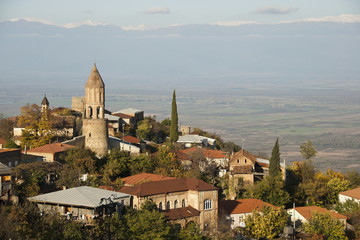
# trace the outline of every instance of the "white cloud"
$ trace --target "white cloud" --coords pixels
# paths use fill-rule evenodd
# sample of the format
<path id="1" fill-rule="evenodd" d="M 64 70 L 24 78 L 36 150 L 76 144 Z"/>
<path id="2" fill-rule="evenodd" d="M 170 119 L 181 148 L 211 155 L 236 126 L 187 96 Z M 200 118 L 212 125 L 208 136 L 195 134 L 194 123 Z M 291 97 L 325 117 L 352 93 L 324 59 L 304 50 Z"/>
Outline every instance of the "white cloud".
<path id="1" fill-rule="evenodd" d="M 271 6 L 267 6 L 267 7 L 260 8 L 254 13 L 265 14 L 287 14 L 298 11 L 298 8 L 288 7 Z"/>
<path id="2" fill-rule="evenodd" d="M 343 15 L 333 16 L 327 16 L 319 18 L 309 18 L 297 20 L 288 21 L 280 22 L 283 23 L 304 22 L 328 22 L 347 23 L 359 23 L 360 21 L 360 15 L 348 14 L 341 14 Z"/>
<path id="3" fill-rule="evenodd" d="M 253 21 L 220 21 L 218 22 L 212 23 L 209 25 L 224 26 L 237 26 L 244 25 L 257 24 L 257 22 Z"/>
<path id="4" fill-rule="evenodd" d="M 170 14 L 170 9 L 165 7 L 155 7 L 148 9 L 144 11 L 144 13 L 151 14 Z"/>

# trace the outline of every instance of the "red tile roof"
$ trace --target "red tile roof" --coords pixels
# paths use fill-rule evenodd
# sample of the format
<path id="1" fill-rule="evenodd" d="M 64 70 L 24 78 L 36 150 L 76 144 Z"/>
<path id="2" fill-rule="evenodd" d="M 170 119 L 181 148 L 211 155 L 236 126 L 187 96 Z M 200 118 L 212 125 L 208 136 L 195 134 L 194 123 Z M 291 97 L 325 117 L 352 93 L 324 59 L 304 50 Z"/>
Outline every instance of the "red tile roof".
<path id="1" fill-rule="evenodd" d="M 155 174 L 145 173 L 141 173 L 139 174 L 123 178 L 122 179 L 123 182 L 125 186 L 132 186 L 146 182 L 151 182 L 167 180 L 174 179 L 177 179 L 173 177 L 169 177 Z"/>
<path id="2" fill-rule="evenodd" d="M 258 199 L 238 199 L 236 200 L 223 200 L 219 202 L 219 208 L 221 208 L 225 210 L 227 214 L 233 214 L 250 213 L 256 210 L 259 211 L 265 206 L 268 206 L 274 208 L 279 208 L 271 204 Z"/>
<path id="3" fill-rule="evenodd" d="M 360 200 L 360 187 L 346 191 L 345 191 L 338 193 L 355 199 L 356 199 Z"/>
<path id="4" fill-rule="evenodd" d="M 195 147 L 191 147 L 193 148 L 186 149 L 181 151 L 181 152 L 186 154 L 189 155 L 197 151 L 198 151 L 204 155 L 204 157 L 209 158 L 215 159 L 220 158 L 225 158 L 227 157 L 227 153 L 223 151 L 216 150 L 212 150 L 203 148 Z"/>
<path id="5" fill-rule="evenodd" d="M 140 142 L 141 140 L 135 137 L 131 136 L 125 136 L 124 138 L 120 138 L 122 139 L 126 142 L 136 144 L 140 144 Z"/>
<path id="6" fill-rule="evenodd" d="M 295 210 L 300 214 L 307 220 L 311 220 L 310 219 L 314 213 L 318 213 L 325 214 L 325 213 L 330 214 L 333 218 L 340 219 L 347 219 L 347 217 L 343 215 L 317 206 L 307 206 L 303 207 L 295 207 Z"/>
<path id="7" fill-rule="evenodd" d="M 190 190 L 198 191 L 202 191 L 217 190 L 216 187 L 201 180 L 193 178 L 182 178 L 180 179 L 175 179 L 167 180 L 152 182 L 147 182 L 143 183 L 133 186 L 124 187 L 118 191 L 124 193 L 141 197 L 167 193 L 187 191 Z"/>
<path id="8" fill-rule="evenodd" d="M 200 215 L 200 211 L 190 206 L 187 207 L 167 210 L 164 213 L 167 219 L 172 220 L 182 219 L 191 217 L 198 216 Z"/>
<path id="9" fill-rule="evenodd" d="M 31 153 L 54 153 L 63 152 L 70 149 L 76 147 L 68 144 L 60 143 L 51 143 L 53 144 L 48 144 L 38 147 L 30 149 L 26 152 Z"/>

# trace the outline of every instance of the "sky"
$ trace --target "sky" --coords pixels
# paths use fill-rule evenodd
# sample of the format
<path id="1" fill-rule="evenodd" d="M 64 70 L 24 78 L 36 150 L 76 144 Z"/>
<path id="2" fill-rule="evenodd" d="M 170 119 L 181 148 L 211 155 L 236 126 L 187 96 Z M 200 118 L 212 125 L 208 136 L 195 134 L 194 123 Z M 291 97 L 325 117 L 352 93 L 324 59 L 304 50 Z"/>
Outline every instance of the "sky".
<path id="1" fill-rule="evenodd" d="M 52 0 L 0 0 L 0 22 L 21 18 L 35 19 L 53 24 L 70 27 L 83 23 L 110 24 L 129 29 L 153 28 L 187 24 L 214 24 L 231 25 L 245 23 L 264 23 L 269 24 L 307 19 L 324 19 L 324 17 L 341 17 L 342 21 L 355 17 L 360 21 L 360 0 L 354 0 L 260 0 L 253 1 L 249 0 L 146 0 Z"/>

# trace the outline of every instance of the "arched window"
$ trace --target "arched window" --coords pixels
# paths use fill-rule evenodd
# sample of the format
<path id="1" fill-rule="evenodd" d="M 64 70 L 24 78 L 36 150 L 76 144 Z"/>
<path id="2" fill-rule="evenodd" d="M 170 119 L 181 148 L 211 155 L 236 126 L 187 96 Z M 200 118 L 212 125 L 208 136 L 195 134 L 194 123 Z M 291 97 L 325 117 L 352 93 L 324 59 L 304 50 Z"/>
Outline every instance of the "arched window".
<path id="1" fill-rule="evenodd" d="M 89 106 L 89 118 L 92 118 L 93 114 L 93 110 L 91 106 Z"/>
<path id="2" fill-rule="evenodd" d="M 178 205 L 178 201 L 176 199 L 174 202 L 174 208 L 175 210 L 178 206 L 176 205 Z"/>
<path id="3" fill-rule="evenodd" d="M 170 208 L 170 201 L 167 201 L 166 206 L 166 210 L 169 210 Z"/>
<path id="4" fill-rule="evenodd" d="M 240 161 L 241 160 L 237 159 L 237 163 L 240 163 Z"/>
<path id="5" fill-rule="evenodd" d="M 245 159 L 244 162 L 247 163 L 247 159 Z"/>
<path id="6" fill-rule="evenodd" d="M 159 205 L 159 207 L 158 207 L 161 212 L 162 210 L 162 202 L 160 202 Z"/>
<path id="7" fill-rule="evenodd" d="M 212 204 L 211 199 L 206 199 L 204 202 L 204 210 L 207 210 L 212 208 Z"/>
<path id="8" fill-rule="evenodd" d="M 97 107 L 96 112 L 96 118 L 98 118 L 99 120 L 100 116 L 100 107 Z"/>
<path id="9" fill-rule="evenodd" d="M 182 207 L 185 207 L 186 206 L 185 201 L 185 199 L 183 199 L 182 202 Z"/>

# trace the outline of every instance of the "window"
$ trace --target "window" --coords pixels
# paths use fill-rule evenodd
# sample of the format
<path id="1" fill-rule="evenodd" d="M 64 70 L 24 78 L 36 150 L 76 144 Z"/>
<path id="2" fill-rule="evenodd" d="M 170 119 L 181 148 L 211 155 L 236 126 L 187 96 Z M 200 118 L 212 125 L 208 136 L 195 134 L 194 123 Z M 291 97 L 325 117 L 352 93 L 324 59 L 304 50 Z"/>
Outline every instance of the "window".
<path id="1" fill-rule="evenodd" d="M 176 199 L 174 202 L 174 209 L 176 209 L 177 208 L 178 202 Z"/>
<path id="2" fill-rule="evenodd" d="M 158 207 L 161 212 L 162 210 L 162 202 L 160 202 L 159 205 L 159 207 Z"/>
<path id="3" fill-rule="evenodd" d="M 183 199 L 182 202 L 182 207 L 185 207 L 186 206 L 185 201 L 185 199 Z"/>
<path id="4" fill-rule="evenodd" d="M 204 210 L 207 210 L 212 208 L 211 204 L 211 200 L 210 199 L 206 199 L 204 202 Z"/>
<path id="5" fill-rule="evenodd" d="M 245 159 L 244 162 L 247 163 L 247 159 Z"/>
<path id="6" fill-rule="evenodd" d="M 166 206 L 166 210 L 169 210 L 170 208 L 170 201 L 167 201 Z"/>
<path id="7" fill-rule="evenodd" d="M 240 163 L 240 161 L 241 160 L 237 159 L 237 163 Z"/>

